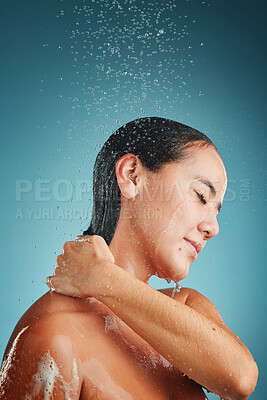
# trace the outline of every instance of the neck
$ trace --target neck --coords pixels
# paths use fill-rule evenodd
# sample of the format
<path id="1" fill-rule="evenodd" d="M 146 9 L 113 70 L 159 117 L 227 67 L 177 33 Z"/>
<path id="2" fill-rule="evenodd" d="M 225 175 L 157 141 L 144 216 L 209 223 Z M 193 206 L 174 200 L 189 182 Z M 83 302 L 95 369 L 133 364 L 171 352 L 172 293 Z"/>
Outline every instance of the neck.
<path id="1" fill-rule="evenodd" d="M 142 244 L 142 240 L 132 224 L 130 223 L 129 219 L 125 220 L 120 217 L 116 228 L 115 233 L 109 246 L 109 248 L 113 255 L 115 260 L 115 264 L 123 269 L 143 282 L 147 283 L 149 279 L 153 274 L 152 264 Z"/>

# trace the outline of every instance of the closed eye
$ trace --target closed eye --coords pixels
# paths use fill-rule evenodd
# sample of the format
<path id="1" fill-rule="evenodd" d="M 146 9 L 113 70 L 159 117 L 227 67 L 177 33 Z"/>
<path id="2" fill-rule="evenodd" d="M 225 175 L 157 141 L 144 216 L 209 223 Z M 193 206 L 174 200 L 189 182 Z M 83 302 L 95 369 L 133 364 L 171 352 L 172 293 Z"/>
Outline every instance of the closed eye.
<path id="1" fill-rule="evenodd" d="M 195 192 L 198 196 L 201 201 L 204 205 L 208 203 L 207 202 L 204 197 L 204 195 L 195 191 Z"/>

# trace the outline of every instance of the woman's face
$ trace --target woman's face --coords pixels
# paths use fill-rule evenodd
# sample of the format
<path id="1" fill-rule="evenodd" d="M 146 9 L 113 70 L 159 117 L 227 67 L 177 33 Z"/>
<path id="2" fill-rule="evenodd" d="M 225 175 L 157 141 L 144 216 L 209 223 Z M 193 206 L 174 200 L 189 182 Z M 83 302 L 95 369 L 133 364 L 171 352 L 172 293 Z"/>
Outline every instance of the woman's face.
<path id="1" fill-rule="evenodd" d="M 197 253 L 203 249 L 207 241 L 219 233 L 217 217 L 226 190 L 227 178 L 224 165 L 218 153 L 211 147 L 205 147 L 201 149 L 193 148 L 188 150 L 194 156 L 186 161 L 166 164 L 161 172 L 154 173 L 148 172 L 142 181 L 132 209 L 133 213 L 134 226 L 141 240 L 143 249 L 153 265 L 154 271 L 159 277 L 176 281 L 184 279 L 188 274 L 190 265 L 197 258 Z M 188 243 L 194 241 L 194 245 Z"/>

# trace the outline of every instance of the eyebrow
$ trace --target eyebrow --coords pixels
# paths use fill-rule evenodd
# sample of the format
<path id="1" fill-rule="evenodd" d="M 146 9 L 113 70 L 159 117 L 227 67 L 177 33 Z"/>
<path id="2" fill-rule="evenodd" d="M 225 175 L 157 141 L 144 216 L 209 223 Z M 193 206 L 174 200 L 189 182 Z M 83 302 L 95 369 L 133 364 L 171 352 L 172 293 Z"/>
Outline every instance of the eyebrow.
<path id="1" fill-rule="evenodd" d="M 217 193 L 214 187 L 209 180 L 205 178 L 200 176 L 197 176 L 193 178 L 195 179 L 206 185 L 210 190 L 213 198 L 216 194 Z M 220 202 L 218 202 L 217 207 L 218 213 L 219 213 L 222 206 L 222 203 Z"/>

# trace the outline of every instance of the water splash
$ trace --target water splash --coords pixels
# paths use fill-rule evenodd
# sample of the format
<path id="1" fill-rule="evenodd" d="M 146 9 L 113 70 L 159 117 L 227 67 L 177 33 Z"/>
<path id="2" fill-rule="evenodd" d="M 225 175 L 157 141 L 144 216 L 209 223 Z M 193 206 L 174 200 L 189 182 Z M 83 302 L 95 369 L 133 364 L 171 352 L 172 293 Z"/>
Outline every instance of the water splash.
<path id="1" fill-rule="evenodd" d="M 182 288 L 182 287 L 179 282 L 176 282 L 175 285 L 174 289 L 173 287 L 172 298 L 173 298 L 176 292 L 179 293 L 181 288 Z"/>

